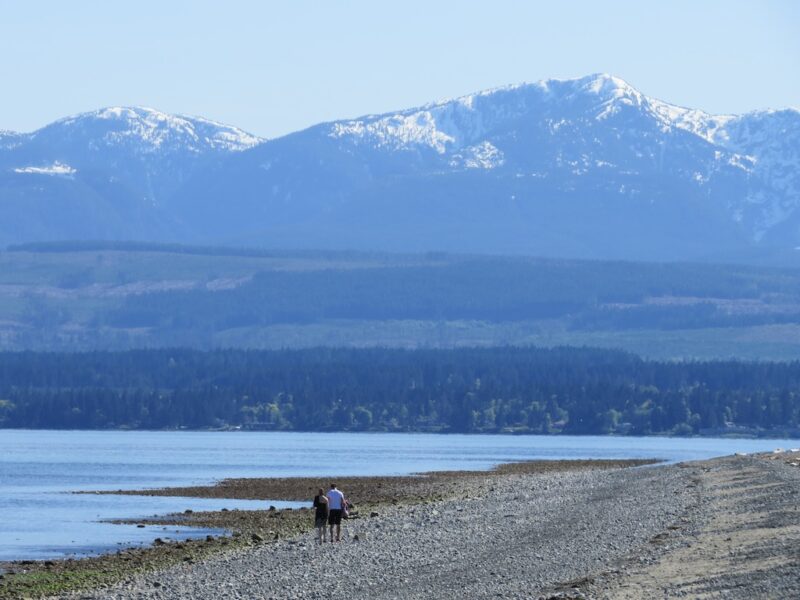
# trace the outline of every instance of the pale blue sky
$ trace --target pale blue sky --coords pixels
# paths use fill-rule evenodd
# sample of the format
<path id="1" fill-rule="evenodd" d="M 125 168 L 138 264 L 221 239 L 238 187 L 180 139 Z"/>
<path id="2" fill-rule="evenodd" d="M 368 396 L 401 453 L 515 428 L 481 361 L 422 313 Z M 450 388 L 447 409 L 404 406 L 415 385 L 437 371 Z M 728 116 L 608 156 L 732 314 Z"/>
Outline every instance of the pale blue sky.
<path id="1" fill-rule="evenodd" d="M 111 105 L 146 105 L 170 112 L 201 115 L 242 127 L 255 134 L 272 137 L 324 121 L 404 108 L 505 84 L 607 72 L 618 75 L 644 93 L 674 103 L 720 113 L 800 105 L 800 2 L 793 0 L 548 1 L 503 1 L 303 2 L 188 1 L 0 0 L 0 129 L 30 131 L 63 116 Z"/>

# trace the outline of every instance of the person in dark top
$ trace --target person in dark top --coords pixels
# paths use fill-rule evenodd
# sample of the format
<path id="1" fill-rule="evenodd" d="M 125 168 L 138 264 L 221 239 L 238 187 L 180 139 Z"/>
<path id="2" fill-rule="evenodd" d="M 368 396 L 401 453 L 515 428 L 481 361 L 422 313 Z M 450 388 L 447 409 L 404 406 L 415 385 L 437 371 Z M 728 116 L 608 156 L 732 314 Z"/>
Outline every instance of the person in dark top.
<path id="1" fill-rule="evenodd" d="M 315 514 L 315 526 L 318 532 L 319 543 L 321 544 L 326 541 L 326 526 L 329 514 L 329 505 L 328 500 L 322 488 L 318 488 L 318 494 L 314 497 L 313 506 L 316 509 Z"/>

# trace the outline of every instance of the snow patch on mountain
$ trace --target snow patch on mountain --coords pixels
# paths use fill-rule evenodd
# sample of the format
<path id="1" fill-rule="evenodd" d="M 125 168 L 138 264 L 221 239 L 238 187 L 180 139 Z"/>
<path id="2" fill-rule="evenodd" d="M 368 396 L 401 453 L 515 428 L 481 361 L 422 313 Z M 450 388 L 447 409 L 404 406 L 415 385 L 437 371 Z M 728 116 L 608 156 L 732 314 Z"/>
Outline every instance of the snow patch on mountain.
<path id="1" fill-rule="evenodd" d="M 469 169 L 482 169 L 486 170 L 495 168 L 503 165 L 505 161 L 503 153 L 495 146 L 491 142 L 483 141 L 482 143 L 467 147 L 454 155 L 449 164 L 453 167 L 459 167 Z"/>
<path id="2" fill-rule="evenodd" d="M 456 142 L 456 136 L 446 131 L 445 123 L 438 122 L 439 115 L 429 111 L 423 110 L 409 115 L 399 114 L 379 119 L 371 122 L 359 121 L 354 121 L 335 123 L 329 135 L 335 138 L 353 138 L 370 143 L 373 147 L 395 149 L 400 149 L 410 146 L 422 146 L 431 148 L 440 154 L 444 154 L 448 148 Z"/>
<path id="3" fill-rule="evenodd" d="M 77 170 L 69 165 L 56 161 L 50 165 L 44 166 L 30 166 L 14 168 L 13 171 L 16 173 L 55 176 L 70 177 L 77 173 Z"/>

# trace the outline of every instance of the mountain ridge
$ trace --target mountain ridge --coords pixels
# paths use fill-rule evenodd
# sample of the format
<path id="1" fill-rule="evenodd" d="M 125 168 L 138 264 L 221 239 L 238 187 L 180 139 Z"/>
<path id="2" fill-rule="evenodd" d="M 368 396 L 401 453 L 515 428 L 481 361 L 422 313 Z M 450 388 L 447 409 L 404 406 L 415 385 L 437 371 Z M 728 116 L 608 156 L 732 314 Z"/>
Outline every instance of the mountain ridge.
<path id="1" fill-rule="evenodd" d="M 793 108 L 752 111 L 743 115 L 715 115 L 648 97 L 617 76 L 597 74 L 575 79 L 555 79 L 499 87 L 399 111 L 326 122 L 269 141 L 203 118 L 172 115 L 140 107 L 110 107 L 61 119 L 30 134 L 0 133 L 0 197 L 17 199 L 0 207 L 0 216 L 15 225 L 0 228 L 0 243 L 96 237 L 199 243 L 403 251 L 433 250 L 528 253 L 582 257 L 622 258 L 639 256 L 638 243 L 647 259 L 672 260 L 741 256 L 773 249 L 784 255 L 800 245 L 800 112 Z M 48 198 L 62 200 L 63 210 L 82 205 L 93 232 L 47 221 L 47 201 L 36 196 L 43 187 Z"/>

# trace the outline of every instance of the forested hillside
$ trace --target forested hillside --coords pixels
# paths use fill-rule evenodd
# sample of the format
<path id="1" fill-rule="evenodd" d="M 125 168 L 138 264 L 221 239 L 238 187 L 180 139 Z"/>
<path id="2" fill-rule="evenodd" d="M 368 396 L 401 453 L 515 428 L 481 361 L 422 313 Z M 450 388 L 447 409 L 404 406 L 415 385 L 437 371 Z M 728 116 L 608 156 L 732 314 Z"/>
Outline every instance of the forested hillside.
<path id="1" fill-rule="evenodd" d="M 740 358 L 800 359 L 800 270 L 730 265 L 563 260 L 522 257 L 464 256 L 436 253 L 412 255 L 344 252 L 291 252 L 136 243 L 81 242 L 27 245 L 0 252 L 0 350 L 123 350 L 132 348 L 181 346 L 202 349 L 229 347 L 272 349 L 324 346 L 450 347 L 484 345 L 585 345 L 622 348 L 654 358 Z"/>
<path id="2" fill-rule="evenodd" d="M 723 361 L 682 363 L 646 361 L 624 352 L 573 348 L 540 349 L 503 347 L 488 349 L 421 350 L 361 349 L 316 349 L 293 351 L 197 351 L 173 349 L 68 354 L 54 353 L 0 353 L 0 427 L 61 428 L 198 428 L 236 427 L 277 430 L 350 430 L 604 434 L 692 434 L 715 433 L 800 434 L 800 364 Z"/>

